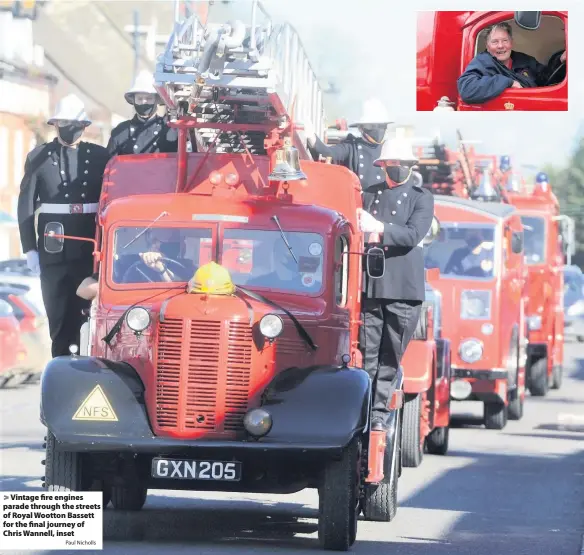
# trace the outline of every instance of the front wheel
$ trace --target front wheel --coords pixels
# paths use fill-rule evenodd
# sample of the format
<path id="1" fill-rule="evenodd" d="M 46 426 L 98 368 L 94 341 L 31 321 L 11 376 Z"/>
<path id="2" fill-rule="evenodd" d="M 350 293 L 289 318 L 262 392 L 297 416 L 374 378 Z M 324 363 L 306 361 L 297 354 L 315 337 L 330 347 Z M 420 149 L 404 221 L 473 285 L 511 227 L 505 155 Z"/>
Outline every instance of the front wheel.
<path id="1" fill-rule="evenodd" d="M 492 429 L 501 430 L 507 425 L 507 406 L 502 403 L 484 403 L 484 421 L 486 429 Z"/>
<path id="2" fill-rule="evenodd" d="M 396 415 L 396 430 L 394 435 L 393 442 L 387 444 L 392 448 L 391 453 L 386 450 L 384 463 L 384 480 L 379 484 L 366 484 L 364 491 L 364 495 L 362 507 L 365 520 L 369 521 L 390 522 L 396 516 L 398 505 L 398 484 L 400 467 L 401 447 L 401 434 L 400 415 Z"/>
<path id="3" fill-rule="evenodd" d="M 111 501 L 115 510 L 119 510 L 136 511 L 141 510 L 145 503 L 147 496 L 147 488 L 137 485 L 135 486 L 112 486 L 111 491 Z"/>
<path id="4" fill-rule="evenodd" d="M 48 491 L 66 492 L 73 491 L 83 491 L 83 470 L 82 457 L 80 453 L 67 451 L 58 451 L 56 447 L 57 443 L 55 436 L 51 431 L 47 431 L 46 441 L 45 480 L 45 486 Z"/>
<path id="5" fill-rule="evenodd" d="M 529 389 L 532 396 L 544 396 L 548 393 L 549 387 L 549 380 L 547 372 L 547 358 L 541 358 L 531 365 L 530 372 Z"/>
<path id="6" fill-rule="evenodd" d="M 356 438 L 345 450 L 342 457 L 339 461 L 332 461 L 326 466 L 319 493 L 318 537 L 322 547 L 326 550 L 347 551 L 351 545 L 355 542 L 357 530 L 360 482 L 361 478 L 361 442 Z"/>
<path id="7" fill-rule="evenodd" d="M 561 387 L 563 379 L 563 366 L 561 365 L 556 365 L 553 370 L 551 388 L 557 390 L 559 390 Z"/>
<path id="8" fill-rule="evenodd" d="M 418 394 L 407 399 L 403 409 L 403 425 L 402 448 L 402 463 L 404 467 L 417 467 L 421 464 L 423 457 L 423 449 L 424 443 L 421 430 L 422 396 Z"/>
<path id="9" fill-rule="evenodd" d="M 434 429 L 428 436 L 426 440 L 426 446 L 430 454 L 441 455 L 446 455 L 448 450 L 449 438 L 449 426 L 444 427 L 439 427 Z"/>
<path id="10" fill-rule="evenodd" d="M 524 398 L 520 397 L 518 389 L 516 389 L 516 396 L 509 401 L 508 410 L 508 418 L 511 420 L 519 420 L 523 417 L 524 407 Z"/>

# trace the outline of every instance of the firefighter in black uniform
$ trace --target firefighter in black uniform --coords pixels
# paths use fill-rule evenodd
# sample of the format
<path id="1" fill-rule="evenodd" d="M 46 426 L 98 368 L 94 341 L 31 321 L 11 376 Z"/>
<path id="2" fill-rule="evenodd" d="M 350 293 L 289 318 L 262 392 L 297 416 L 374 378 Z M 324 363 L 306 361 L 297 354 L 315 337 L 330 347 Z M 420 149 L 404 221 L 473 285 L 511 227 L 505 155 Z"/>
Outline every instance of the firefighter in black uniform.
<path id="1" fill-rule="evenodd" d="M 431 192 L 414 184 L 413 167 L 417 162 L 413 154 L 412 148 L 402 129 L 396 129 L 396 136 L 385 143 L 380 156 L 375 164 L 386 172 L 386 180 L 382 183 L 371 186 L 363 193 L 363 209 L 359 214 L 359 224 L 362 231 L 366 233 L 366 248 L 374 243 L 385 251 L 385 274 L 379 278 L 371 278 L 365 273 L 363 283 L 362 314 L 363 320 L 360 336 L 360 346 L 363 353 L 364 367 L 372 378 L 374 390 L 372 429 L 382 430 L 386 428 L 388 411 L 395 378 L 403 356 L 420 318 L 422 304 L 425 299 L 425 279 L 423 241 L 431 227 L 434 214 L 434 200 Z M 369 234 L 379 234 L 375 239 Z"/>
<path id="2" fill-rule="evenodd" d="M 349 127 L 358 127 L 362 137 L 357 137 L 351 134 L 339 144 L 330 146 L 323 143 L 316 135 L 312 126 L 306 122 L 305 127 L 308 146 L 314 158 L 318 160 L 318 155 L 332 158 L 333 163 L 345 166 L 359 177 L 363 191 L 370 186 L 384 181 L 384 172 L 379 168 L 374 166 L 374 161 L 379 157 L 388 125 L 392 123 L 383 104 L 376 99 L 368 99 L 364 104 L 361 117 L 358 121 L 353 123 Z"/>
<path id="3" fill-rule="evenodd" d="M 79 345 L 79 332 L 84 319 L 81 311 L 88 306 L 87 302 L 76 295 L 76 290 L 85 277 L 93 271 L 93 246 L 92 242 L 64 239 L 60 248 L 54 249 L 55 239 L 50 240 L 45 237 L 45 229 L 51 230 L 56 222 L 64 227 L 61 234 L 94 239 L 95 235 L 97 212 L 104 170 L 109 158 L 107 151 L 103 146 L 80 141 L 84 130 L 91 123 L 86 114 L 82 101 L 73 94 L 61 99 L 54 115 L 48 122 L 56 127 L 57 136 L 54 140 L 36 147 L 27 157 L 18 202 L 18 217 L 22 247 L 27 259 L 28 267 L 40 277 L 43 298 L 49 322 L 53 356 L 68 355 L 70 344 Z M 38 222 L 35 230 L 35 212 L 38 208 Z"/>
<path id="4" fill-rule="evenodd" d="M 107 146 L 110 156 L 149 153 L 175 153 L 178 149 L 178 129 L 168 127 L 166 117 L 161 117 L 156 113 L 161 100 L 153 84 L 153 74 L 143 70 L 137 77 L 133 85 L 125 94 L 126 101 L 134 107 L 135 114 L 133 118 L 121 123 L 113 129 Z"/>

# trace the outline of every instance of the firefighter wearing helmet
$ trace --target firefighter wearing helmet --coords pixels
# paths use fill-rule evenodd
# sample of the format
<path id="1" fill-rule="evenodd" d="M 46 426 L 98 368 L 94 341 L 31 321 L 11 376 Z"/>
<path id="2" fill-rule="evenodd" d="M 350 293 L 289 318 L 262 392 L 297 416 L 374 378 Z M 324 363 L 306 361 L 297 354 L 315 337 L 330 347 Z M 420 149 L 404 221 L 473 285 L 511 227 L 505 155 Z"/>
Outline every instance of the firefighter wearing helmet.
<path id="1" fill-rule="evenodd" d="M 364 367 L 373 380 L 374 390 L 372 429 L 386 430 L 389 404 L 394 388 L 394 382 L 401 360 L 420 318 L 422 304 L 425 299 L 425 278 L 423 241 L 432 225 L 434 214 L 434 198 L 430 191 L 415 184 L 413 168 L 417 162 L 413 153 L 413 149 L 403 129 L 397 129 L 395 135 L 385 143 L 375 165 L 385 176 L 384 181 L 368 188 L 363 194 L 363 209 L 359 214 L 359 227 L 366 235 L 366 249 L 373 245 L 378 246 L 385 252 L 385 274 L 378 278 L 371 278 L 365 271 L 363 281 L 362 316 L 363 324 L 360 331 L 360 345 L 363 355 Z M 369 234 L 377 234 L 374 239 Z"/>
<path id="2" fill-rule="evenodd" d="M 173 153 L 178 151 L 178 131 L 168 127 L 166 119 L 158 115 L 157 110 L 160 103 L 160 98 L 154 86 L 152 73 L 143 70 L 138 75 L 133 85 L 125 94 L 126 101 L 133 106 L 135 113 L 133 118 L 121 123 L 113 129 L 107 148 L 111 156 L 148 153 Z"/>
<path id="3" fill-rule="evenodd" d="M 18 218 L 22 249 L 26 255 L 28 268 L 40 277 L 43 299 L 49 323 L 53 356 L 68 355 L 70 345 L 79 343 L 79 333 L 83 321 L 82 310 L 88 306 L 87 301 L 76 296 L 76 289 L 86 276 L 92 273 L 93 263 L 93 246 L 92 242 L 46 237 L 50 233 L 94 239 L 96 228 L 96 217 L 104 170 L 109 158 L 107 150 L 101 146 L 81 141 L 84 129 L 92 123 L 87 115 L 82 101 L 75 95 L 68 95 L 60 101 L 53 116 L 46 122 L 56 128 L 57 136 L 53 141 L 38 146 L 27 155 L 18 202 Z M 35 228 L 35 212 L 38 208 L 39 214 Z"/>
<path id="4" fill-rule="evenodd" d="M 337 145 L 329 146 L 323 143 L 316 135 L 313 127 L 309 124 L 305 124 L 308 146 L 314 158 L 318 160 L 318 155 L 328 158 L 332 158 L 333 163 L 345 166 L 358 176 L 363 190 L 384 180 L 384 175 L 380 168 L 375 167 L 373 163 L 379 156 L 383 145 L 388 125 L 393 123 L 382 103 L 376 99 L 370 99 L 364 102 L 360 119 L 349 126 L 359 129 L 361 136 L 359 137 L 349 134 L 346 139 Z"/>

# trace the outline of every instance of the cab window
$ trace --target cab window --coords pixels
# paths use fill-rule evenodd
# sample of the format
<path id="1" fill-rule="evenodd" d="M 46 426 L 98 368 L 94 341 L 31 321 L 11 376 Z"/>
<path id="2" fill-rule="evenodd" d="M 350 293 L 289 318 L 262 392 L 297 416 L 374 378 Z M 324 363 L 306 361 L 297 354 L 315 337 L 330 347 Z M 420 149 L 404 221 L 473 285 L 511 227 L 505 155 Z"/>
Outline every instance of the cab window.
<path id="1" fill-rule="evenodd" d="M 542 217 L 522 216 L 521 219 L 524 230 L 524 255 L 526 265 L 532 265 L 543 264 L 545 260 L 546 247 L 545 221 Z"/>
<path id="2" fill-rule="evenodd" d="M 234 283 L 243 287 L 282 291 L 300 294 L 315 294 L 320 292 L 323 286 L 324 240 L 321 235 L 314 233 L 285 231 L 284 239 L 279 231 L 240 229 L 225 229 L 221 255 L 221 264 L 229 270 Z"/>
<path id="3" fill-rule="evenodd" d="M 513 50 L 532 56 L 541 64 L 550 66 L 552 72 L 561 66 L 560 58 L 566 47 L 566 37 L 564 21 L 559 17 L 551 15 L 542 15 L 540 27 L 536 31 L 525 30 L 518 26 L 513 19 L 496 22 L 499 23 L 507 23 L 511 26 L 513 41 Z M 486 50 L 486 39 L 489 28 L 493 23 L 491 23 L 477 34 L 475 51 L 476 55 Z M 545 86 L 557 85 L 562 82 L 567 74 L 564 65 Z"/>
<path id="4" fill-rule="evenodd" d="M 335 284 L 336 304 L 342 307 L 346 305 L 347 299 L 349 268 L 349 243 L 346 236 L 340 236 L 335 243 Z"/>

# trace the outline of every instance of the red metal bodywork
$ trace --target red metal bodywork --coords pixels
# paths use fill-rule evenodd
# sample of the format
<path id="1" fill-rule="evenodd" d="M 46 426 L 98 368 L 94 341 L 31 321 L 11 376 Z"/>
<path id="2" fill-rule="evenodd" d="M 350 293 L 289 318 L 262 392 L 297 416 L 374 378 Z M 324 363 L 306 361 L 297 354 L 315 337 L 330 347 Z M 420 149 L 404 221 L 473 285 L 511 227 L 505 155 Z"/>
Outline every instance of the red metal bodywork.
<path id="1" fill-rule="evenodd" d="M 554 369 L 562 367 L 564 346 L 564 313 L 563 304 L 564 276 L 563 271 L 564 257 L 559 239 L 561 232 L 557 217 L 560 216 L 559 202 L 551 190 L 546 193 L 537 191 L 532 194 L 507 193 L 508 201 L 516 207 L 520 216 L 535 216 L 543 219 L 545 223 L 545 255 L 541 263 L 525 265 L 528 275 L 527 290 L 526 317 L 537 316 L 541 317 L 541 328 L 527 330 L 530 352 L 537 346 L 543 346 L 542 355 L 547 357 L 547 369 L 548 377 L 552 376 Z"/>
<path id="2" fill-rule="evenodd" d="M 20 367 L 26 357 L 26 350 L 20 339 L 20 328 L 17 319 L 11 314 L 7 315 L 0 315 L 0 381 L 11 376 L 13 371 Z"/>
<path id="3" fill-rule="evenodd" d="M 455 109 L 459 111 L 501 111 L 505 110 L 528 111 L 568 111 L 568 76 L 558 85 L 525 89 L 508 89 L 498 97 L 481 105 L 467 105 L 458 98 L 457 79 L 474 57 L 478 34 L 487 27 L 498 22 L 513 20 L 514 12 L 508 11 L 436 11 L 432 12 L 419 12 L 417 24 L 417 111 L 433 111 L 441 97 L 446 96 L 455 103 Z M 558 17 L 564 22 L 567 45 L 568 11 L 543 11 L 541 15 Z"/>
<path id="4" fill-rule="evenodd" d="M 462 222 L 492 224 L 496 226 L 496 256 L 500 270 L 491 281 L 477 280 L 467 277 L 450 278 L 441 274 L 438 279 L 430 279 L 431 284 L 443 294 L 443 335 L 451 340 L 453 379 L 465 380 L 471 383 L 473 397 L 486 402 L 492 401 L 508 403 L 508 379 L 504 377 L 494 379 L 488 374 L 482 378 L 472 372 L 483 371 L 490 373 L 494 371 L 505 372 L 516 362 L 509 358 L 516 347 L 518 356 L 524 341 L 524 277 L 522 255 L 513 253 L 510 247 L 510 233 L 522 230 L 519 215 L 513 211 L 505 217 L 498 218 L 483 211 L 481 202 L 472 202 L 465 206 L 451 201 L 446 197 L 437 196 L 435 202 L 435 213 L 441 224 Z M 461 318 L 461 294 L 462 290 L 486 290 L 491 292 L 491 310 L 489 319 L 475 320 L 465 320 Z M 468 363 L 461 359 L 459 350 L 461 343 L 470 338 L 479 339 L 483 344 L 483 355 L 476 363 Z M 517 379 L 518 393 L 523 400 L 525 393 L 525 364 L 519 364 Z M 493 326 L 491 334 L 485 333 L 485 324 Z M 517 335 L 513 337 L 514 329 Z"/>

